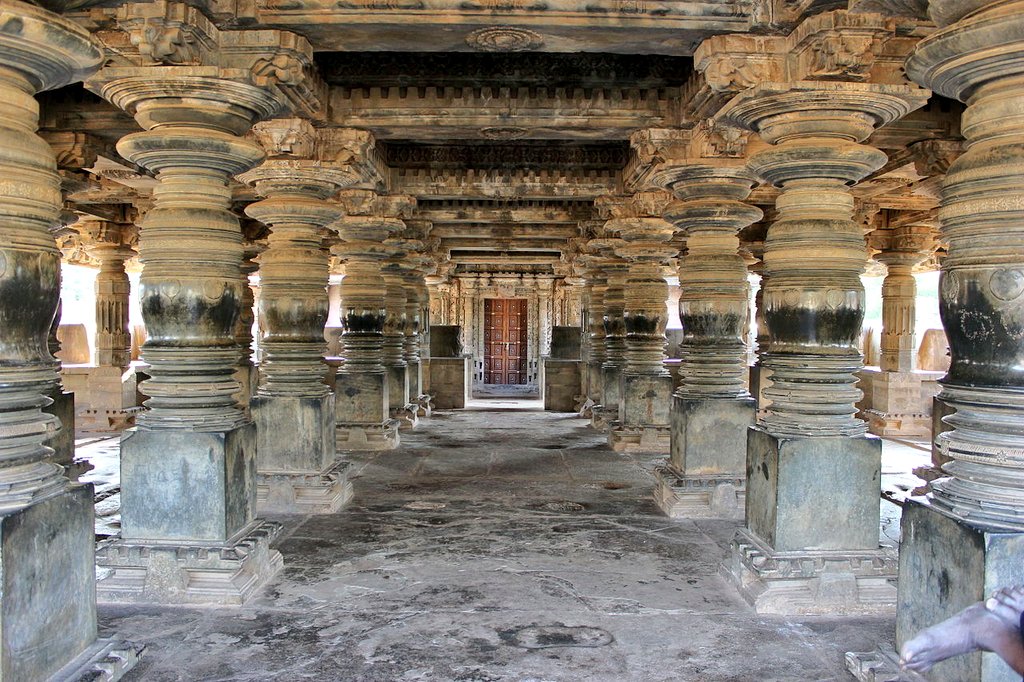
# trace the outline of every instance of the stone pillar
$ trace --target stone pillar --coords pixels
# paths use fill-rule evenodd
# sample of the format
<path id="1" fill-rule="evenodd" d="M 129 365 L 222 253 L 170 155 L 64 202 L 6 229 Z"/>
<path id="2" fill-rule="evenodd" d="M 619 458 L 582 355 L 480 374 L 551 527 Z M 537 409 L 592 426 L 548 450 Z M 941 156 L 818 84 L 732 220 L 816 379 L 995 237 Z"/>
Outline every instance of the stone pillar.
<path id="1" fill-rule="evenodd" d="M 1024 212 L 1024 150 L 1019 143 L 1024 132 L 1024 59 L 1024 2 L 1002 0 L 968 3 L 934 0 L 929 3 L 929 14 L 939 28 L 919 43 L 907 62 L 907 74 L 915 81 L 968 104 L 961 123 L 967 150 L 952 164 L 944 179 L 939 216 L 942 240 L 948 244 L 940 282 L 940 311 L 950 346 L 952 363 L 939 397 L 957 411 L 945 421 L 954 428 L 937 436 L 941 453 L 953 459 L 942 468 L 948 477 L 934 481 L 928 498 L 912 500 L 903 511 L 896 649 L 917 632 L 990 595 L 995 588 L 1024 583 L 1024 396 Z M 1018 679 L 994 654 L 974 654 L 944 661 L 929 672 L 929 679 L 941 682 L 969 679 L 991 682 Z"/>
<path id="2" fill-rule="evenodd" d="M 392 248 L 391 257 L 385 264 L 381 271 L 385 284 L 385 322 L 383 331 L 382 360 L 388 376 L 389 414 L 393 419 L 409 413 L 410 398 L 409 394 L 408 367 L 405 357 L 405 330 L 407 323 L 407 312 L 408 300 L 401 263 L 406 251 L 394 244 L 388 244 Z"/>
<path id="3" fill-rule="evenodd" d="M 0 401 L 3 405 L 0 422 L 0 560 L 4 588 L 0 597 L 0 679 L 34 682 L 50 679 L 60 672 L 71 680 L 98 674 L 97 664 L 113 644 L 97 640 L 94 574 L 93 486 L 70 483 L 61 466 L 50 461 L 53 450 L 44 443 L 62 427 L 57 417 L 42 411 L 59 385 L 58 366 L 46 343 L 60 297 L 60 255 L 50 231 L 61 215 L 60 181 L 52 148 L 37 135 L 39 108 L 33 94 L 81 80 L 100 65 L 103 55 L 84 29 L 58 15 L 14 0 L 0 6 L 0 175 L 5 179 L 0 187 Z M 114 665 L 114 680 L 135 663 L 136 652 L 126 652 L 124 665 Z"/>
<path id="4" fill-rule="evenodd" d="M 99 220 L 90 254 L 100 262 L 100 269 L 95 282 L 96 332 L 96 366 L 124 369 L 130 364 L 131 340 L 128 324 L 128 311 L 131 293 L 130 281 L 125 270 L 125 261 L 134 256 L 134 251 L 123 242 L 120 225 Z"/>
<path id="5" fill-rule="evenodd" d="M 668 285 L 663 275 L 664 266 L 679 252 L 671 242 L 674 227 L 659 216 L 671 197 L 665 191 L 638 192 L 624 202 L 617 201 L 608 208 L 613 217 L 606 225 L 607 231 L 621 234 L 622 240 L 614 252 L 628 262 L 623 301 L 624 307 L 623 320 L 625 332 L 624 363 L 620 380 L 619 418 L 609 434 L 609 444 L 617 451 L 669 452 L 670 443 L 669 414 L 673 379 L 665 367 Z"/>
<path id="6" fill-rule="evenodd" d="M 599 263 L 600 256 L 588 254 L 580 257 L 580 260 L 586 264 L 587 310 L 588 329 L 584 331 L 588 336 L 586 366 L 586 401 L 590 410 L 601 403 L 603 391 L 602 381 L 603 375 L 602 369 L 606 356 L 606 339 L 604 329 L 604 317 L 606 313 L 605 301 L 607 286 L 607 279 Z"/>
<path id="7" fill-rule="evenodd" d="M 774 382 L 765 393 L 772 402 L 762 420 L 748 432 L 746 524 L 734 540 L 729 570 L 742 595 L 761 613 L 869 612 L 892 607 L 894 600 L 895 555 L 879 546 L 879 488 L 881 443 L 855 415 L 860 395 L 854 374 L 863 366 L 857 343 L 864 312 L 864 293 L 860 278 L 867 259 L 862 227 L 855 221 L 851 186 L 885 164 L 886 155 L 863 142 L 874 130 L 925 104 L 929 92 L 897 83 L 902 76 L 894 71 L 888 84 L 862 82 L 876 75 L 870 68 L 884 41 L 894 37 L 892 24 L 877 16 L 832 12 L 812 17 L 776 45 L 793 81 L 753 86 L 733 97 L 718 114 L 718 121 L 755 131 L 772 147 L 753 154 L 748 162 L 753 174 L 782 189 L 776 204 L 778 215 L 767 233 L 763 262 L 768 277 L 764 300 L 770 347 L 760 355 Z M 702 64 L 716 51 L 713 38 L 700 47 Z M 843 63 L 829 56 L 843 45 Z M 864 52 L 849 52 L 859 44 Z"/>
<path id="8" fill-rule="evenodd" d="M 144 267 L 141 279 L 142 311 L 149 337 L 141 350 L 151 378 L 144 384 L 148 410 L 137 417 L 138 426 L 124 433 L 121 445 L 122 535 L 100 546 L 98 563 L 110 572 L 97 585 L 103 598 L 113 601 L 238 604 L 246 600 L 282 567 L 281 554 L 269 547 L 281 526 L 256 518 L 256 428 L 237 403 L 238 384 L 233 378 L 241 356 L 235 333 L 247 283 L 239 270 L 244 256 L 239 221 L 231 212 L 233 177 L 258 165 L 265 156 L 259 144 L 244 137 L 254 123 L 302 103 L 308 92 L 300 74 L 311 65 L 312 51 L 305 39 L 279 31 L 220 33 L 196 8 L 168 3 L 156 17 L 145 7 L 127 4 L 118 9 L 119 26 L 138 38 L 124 43 L 138 46 L 142 53 L 121 55 L 141 66 L 112 66 L 100 72 L 87 86 L 134 117 L 144 131 L 128 135 L 118 143 L 119 154 L 156 175 L 153 204 L 141 224 L 139 254 Z M 194 33 L 183 42 L 196 50 L 188 58 L 202 65 L 178 66 L 152 65 L 152 60 L 179 60 L 180 55 L 164 54 L 145 39 L 164 25 Z"/>
<path id="9" fill-rule="evenodd" d="M 431 261 L 424 253 L 425 245 L 423 241 L 432 227 L 428 220 L 408 220 L 403 243 L 408 252 L 401 269 L 403 285 L 406 293 L 406 306 L 403 356 L 406 363 L 409 388 L 409 425 L 415 426 L 419 416 L 429 416 L 431 410 L 430 399 L 423 389 L 423 369 L 421 360 L 429 310 L 429 296 L 423 274 Z"/>
<path id="10" fill-rule="evenodd" d="M 337 447 L 342 450 L 378 450 L 395 448 L 399 445 L 398 423 L 389 417 L 389 380 L 384 364 L 383 347 L 387 308 L 386 283 L 381 271 L 384 262 L 394 251 L 382 244 L 389 235 L 403 230 L 405 225 L 399 216 L 408 215 L 414 201 L 404 196 L 382 196 L 367 190 L 347 190 L 342 193 L 344 217 L 334 224 L 343 242 L 340 252 L 346 261 L 346 274 L 341 284 L 342 304 L 342 350 L 344 361 L 338 372 L 336 390 Z"/>
<path id="11" fill-rule="evenodd" d="M 603 343 L 603 350 L 599 373 L 600 399 L 592 411 L 591 427 L 603 431 L 609 430 L 618 418 L 621 395 L 620 377 L 625 360 L 624 292 L 626 273 L 626 263 L 612 251 L 621 240 L 611 239 L 592 240 L 591 245 L 600 250 L 602 259 L 601 268 L 604 277 L 603 314 L 600 320 Z"/>
<path id="12" fill-rule="evenodd" d="M 713 158 L 696 137 L 684 157 L 665 155 L 659 181 L 679 199 L 668 207 L 665 215 L 685 237 L 687 249 L 678 266 L 680 293 L 679 310 L 684 333 L 680 346 L 680 383 L 671 400 L 671 456 L 666 465 L 656 470 L 655 500 L 668 516 L 742 516 L 744 510 L 747 430 L 754 422 L 755 402 L 746 389 L 747 334 L 750 296 L 746 265 L 739 253 L 739 232 L 763 217 L 760 209 L 743 203 L 755 183 L 741 158 Z"/>
<path id="13" fill-rule="evenodd" d="M 324 381 L 326 344 L 323 333 L 328 313 L 327 285 L 329 273 L 329 253 L 321 246 L 325 229 L 342 215 L 338 205 L 327 200 L 355 179 L 348 171 L 315 158 L 316 133 L 310 123 L 297 119 L 279 119 L 255 125 L 255 135 L 271 158 L 238 178 L 253 185 L 263 200 L 248 205 L 245 213 L 272 228 L 266 250 L 260 255 L 261 293 L 259 304 L 260 333 L 263 356 L 259 386 L 252 400 L 252 413 L 256 428 L 257 460 L 257 507 L 260 512 L 289 513 L 333 513 L 351 498 L 351 484 L 347 478 L 348 463 L 337 460 L 335 445 L 335 398 Z M 283 148 L 279 140 L 291 140 L 291 145 Z"/>
<path id="14" fill-rule="evenodd" d="M 882 323 L 880 372 L 870 377 L 870 409 L 865 410 L 870 432 L 880 436 L 913 437 L 927 437 L 931 435 L 931 395 L 925 394 L 923 384 L 928 375 L 915 371 L 916 342 L 914 325 L 915 321 L 916 285 L 912 269 L 930 256 L 936 245 L 931 225 L 915 223 L 873 231 L 869 237 L 870 246 L 881 251 L 874 258 L 887 266 L 887 272 L 882 289 Z"/>

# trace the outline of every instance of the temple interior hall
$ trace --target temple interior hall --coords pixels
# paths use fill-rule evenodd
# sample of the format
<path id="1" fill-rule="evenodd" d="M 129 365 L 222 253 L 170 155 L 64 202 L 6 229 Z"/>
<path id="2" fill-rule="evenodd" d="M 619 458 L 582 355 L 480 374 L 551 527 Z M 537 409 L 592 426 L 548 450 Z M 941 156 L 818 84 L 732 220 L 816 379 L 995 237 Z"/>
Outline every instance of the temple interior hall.
<path id="1" fill-rule="evenodd" d="M 1024 0 L 33 0 L 0 1 L 0 682 L 155 680 L 694 681 L 1016 682 L 1022 676 L 978 638 L 943 647 L 918 634 L 963 612 L 996 623 L 1024 660 L 1023 619 L 996 615 L 996 592 L 1024 584 Z"/>

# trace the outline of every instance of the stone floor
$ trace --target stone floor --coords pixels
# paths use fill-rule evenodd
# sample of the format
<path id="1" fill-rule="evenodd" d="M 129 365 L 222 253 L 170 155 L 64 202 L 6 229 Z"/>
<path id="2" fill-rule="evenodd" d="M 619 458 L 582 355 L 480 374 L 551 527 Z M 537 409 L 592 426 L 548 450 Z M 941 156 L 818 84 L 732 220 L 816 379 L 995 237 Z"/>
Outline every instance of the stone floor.
<path id="1" fill-rule="evenodd" d="M 404 436 L 401 450 L 355 456 L 355 502 L 344 511 L 329 517 L 282 517 L 287 532 L 278 545 L 287 567 L 259 597 L 240 609 L 100 606 L 101 630 L 148 644 L 148 652 L 129 680 L 445 680 L 478 681 L 578 680 L 777 681 L 847 680 L 843 652 L 869 650 L 893 637 L 893 618 L 788 618 L 756 616 L 717 573 L 738 522 L 718 520 L 668 520 L 658 513 L 651 499 L 653 458 L 613 453 L 604 438 L 573 415 L 505 410 L 438 413 Z M 116 440 L 105 440 L 81 448 L 96 460 L 101 533 L 117 529 Z M 887 452 L 887 476 L 901 477 L 924 453 L 912 448 Z"/>

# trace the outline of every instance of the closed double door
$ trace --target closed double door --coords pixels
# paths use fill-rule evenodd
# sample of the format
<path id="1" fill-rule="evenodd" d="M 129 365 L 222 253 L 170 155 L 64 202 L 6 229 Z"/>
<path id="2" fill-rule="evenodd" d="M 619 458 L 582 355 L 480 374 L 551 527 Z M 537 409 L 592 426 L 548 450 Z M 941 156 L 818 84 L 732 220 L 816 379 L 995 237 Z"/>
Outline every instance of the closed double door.
<path id="1" fill-rule="evenodd" d="M 527 308 L 527 299 L 484 299 L 484 384 L 526 384 Z"/>

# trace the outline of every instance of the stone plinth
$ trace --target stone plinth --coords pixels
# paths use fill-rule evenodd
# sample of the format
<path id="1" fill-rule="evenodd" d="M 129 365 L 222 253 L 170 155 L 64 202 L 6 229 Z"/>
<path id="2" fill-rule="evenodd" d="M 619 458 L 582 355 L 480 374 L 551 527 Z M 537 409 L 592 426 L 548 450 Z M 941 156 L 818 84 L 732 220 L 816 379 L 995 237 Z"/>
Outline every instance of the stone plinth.
<path id="1" fill-rule="evenodd" d="M 747 431 L 753 422 L 755 407 L 753 398 L 693 400 L 676 395 L 673 399 L 670 417 L 671 455 L 668 466 L 658 470 L 655 498 L 663 512 L 670 517 L 691 516 L 742 516 L 744 508 Z"/>
<path id="2" fill-rule="evenodd" d="M 271 578 L 283 566 L 280 554 L 268 547 L 280 526 L 253 520 L 255 508 L 256 426 L 248 423 L 230 430 L 213 432 L 131 429 L 124 434 L 121 445 L 122 529 L 120 537 L 100 545 L 96 564 L 109 571 L 96 585 L 101 601 L 240 604 Z"/>
<path id="3" fill-rule="evenodd" d="M 1024 584 L 1024 533 L 1000 533 L 986 532 L 941 513 L 926 499 L 915 498 L 908 501 L 903 510 L 899 568 L 899 586 L 896 643 L 897 650 L 921 630 L 952 616 L 972 603 L 984 600 L 998 588 Z M 950 659 L 935 666 L 926 676 L 932 682 L 960 682 L 967 679 L 985 682 L 1019 682 L 1019 677 L 994 653 L 977 653 Z"/>
<path id="4" fill-rule="evenodd" d="M 460 357 L 463 352 L 462 343 L 460 339 L 461 333 L 461 325 L 431 325 L 429 330 L 430 358 L 451 358 Z"/>
<path id="5" fill-rule="evenodd" d="M 668 452 L 670 447 L 669 415 L 672 392 L 672 378 L 668 375 L 627 375 L 622 376 L 622 398 L 618 423 L 609 434 L 609 444 L 617 451 Z"/>
<path id="6" fill-rule="evenodd" d="M 465 407 L 471 386 L 472 375 L 470 366 L 471 358 L 464 358 L 431 357 L 429 361 L 429 368 L 430 380 L 429 389 L 434 409 L 461 409 Z"/>
<path id="7" fill-rule="evenodd" d="M 345 475 L 346 467 L 335 460 L 335 401 L 333 393 L 322 397 L 259 396 L 252 399 L 252 412 L 257 434 L 257 512 L 262 513 L 333 513 L 351 498 L 351 485 Z"/>
<path id="8" fill-rule="evenodd" d="M 777 437 L 758 427 L 748 429 L 747 464 L 746 528 L 737 535 L 727 571 L 744 596 L 759 613 L 869 613 L 890 609 L 895 602 L 895 553 L 878 545 L 881 440 L 876 437 Z"/>
<path id="9" fill-rule="evenodd" d="M 929 437 L 932 431 L 931 408 L 932 398 L 940 391 L 936 381 L 942 374 L 934 372 L 881 371 L 874 368 L 865 368 L 858 373 L 864 393 L 864 414 L 867 419 L 869 432 L 884 437 Z"/>
<path id="10" fill-rule="evenodd" d="M 400 366 L 387 366 L 387 370 L 389 386 L 389 406 L 393 416 L 397 416 L 398 412 L 406 410 L 409 404 L 410 389 L 409 385 L 408 368 L 407 364 Z"/>
<path id="11" fill-rule="evenodd" d="M 136 396 L 137 380 L 135 372 L 122 367 L 102 366 L 74 366 L 62 368 L 62 377 L 65 387 L 75 394 L 76 426 L 82 431 L 93 431 L 108 432 L 124 430 L 137 406 Z"/>
<path id="12" fill-rule="evenodd" d="M 398 424 L 388 416 L 389 393 L 386 372 L 350 374 L 339 372 L 336 379 L 336 444 L 338 450 L 369 450 L 392 449 L 399 444 Z"/>
<path id="13" fill-rule="evenodd" d="M 621 383 L 622 377 L 622 366 L 605 366 L 600 367 L 601 402 L 592 410 L 591 427 L 601 431 L 607 431 L 614 427 L 620 416 L 620 405 L 622 393 Z"/>
<path id="14" fill-rule="evenodd" d="M 553 326 L 552 329 L 550 358 L 554 359 L 567 360 L 579 360 L 581 356 L 582 329 L 580 327 L 568 326 Z"/>
<path id="15" fill-rule="evenodd" d="M 549 411 L 568 412 L 576 412 L 581 388 L 581 381 L 580 370 L 582 363 L 578 360 L 544 358 L 544 409 Z"/>

